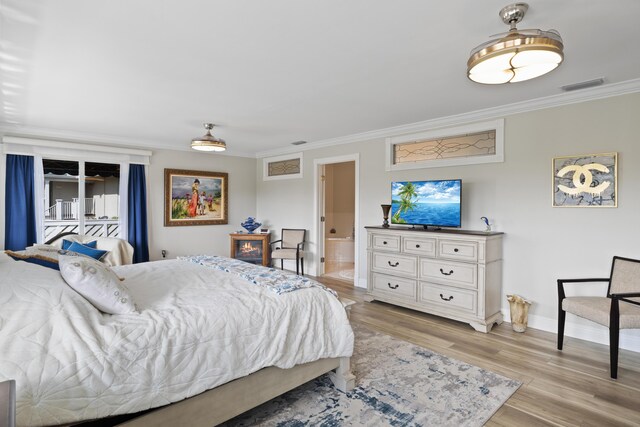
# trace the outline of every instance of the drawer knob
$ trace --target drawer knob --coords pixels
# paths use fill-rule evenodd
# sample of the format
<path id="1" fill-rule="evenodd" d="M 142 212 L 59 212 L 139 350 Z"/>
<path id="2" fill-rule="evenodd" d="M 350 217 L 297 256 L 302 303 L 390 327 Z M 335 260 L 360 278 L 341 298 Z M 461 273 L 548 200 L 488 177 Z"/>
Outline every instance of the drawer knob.
<path id="1" fill-rule="evenodd" d="M 416 248 L 420 248 L 420 245 L 418 244 L 415 245 Z"/>
<path id="2" fill-rule="evenodd" d="M 453 296 L 450 296 L 447 298 L 444 297 L 443 294 L 440 294 L 440 298 L 445 301 L 451 301 L 453 298 Z"/>
<path id="3" fill-rule="evenodd" d="M 387 245 L 387 241 L 383 241 L 383 244 L 386 245 Z"/>
<path id="4" fill-rule="evenodd" d="M 454 252 L 457 252 L 455 253 L 459 252 L 459 249 L 458 248 L 454 248 Z"/>
<path id="5" fill-rule="evenodd" d="M 440 268 L 441 275 L 442 274 L 448 276 L 454 273 L 453 269 L 452 271 L 451 269 L 448 273 L 442 270 L 444 269 Z"/>
<path id="6" fill-rule="evenodd" d="M 397 267 L 399 264 L 399 262 L 395 262 L 395 264 L 392 264 L 391 261 L 388 261 L 388 265 L 392 267 Z"/>
<path id="7" fill-rule="evenodd" d="M 399 286 L 399 284 L 397 284 L 394 286 L 391 285 L 391 283 L 388 283 L 388 287 L 391 289 L 397 289 Z"/>

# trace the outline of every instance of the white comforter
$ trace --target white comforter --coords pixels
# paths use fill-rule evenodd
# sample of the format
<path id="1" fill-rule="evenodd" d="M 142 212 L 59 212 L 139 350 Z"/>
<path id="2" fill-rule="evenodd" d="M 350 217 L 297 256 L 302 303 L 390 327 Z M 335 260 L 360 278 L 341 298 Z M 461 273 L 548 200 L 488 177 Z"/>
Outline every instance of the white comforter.
<path id="1" fill-rule="evenodd" d="M 140 314 L 104 315 L 67 286 L 57 271 L 19 261 L 0 261 L 0 381 L 14 378 L 17 382 L 17 420 L 19 425 L 51 425 L 138 411 L 160 406 L 186 398 L 268 366 L 289 367 L 321 358 L 351 356 L 353 347 L 353 334 L 341 303 L 332 295 L 320 289 L 303 289 L 280 295 L 225 273 L 182 261 L 171 260 L 113 268 L 124 280 L 140 310 Z"/>

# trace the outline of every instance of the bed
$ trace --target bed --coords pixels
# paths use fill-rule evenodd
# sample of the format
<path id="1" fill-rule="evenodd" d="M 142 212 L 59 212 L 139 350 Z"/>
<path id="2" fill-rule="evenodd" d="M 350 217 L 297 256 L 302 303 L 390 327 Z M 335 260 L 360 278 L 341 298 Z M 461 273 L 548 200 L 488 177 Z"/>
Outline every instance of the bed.
<path id="1" fill-rule="evenodd" d="M 188 260 L 169 260 L 113 267 L 113 271 L 122 278 L 138 308 L 138 313 L 111 315 L 102 313 L 67 285 L 58 271 L 0 256 L 0 380 L 16 379 L 16 408 L 18 425 L 30 426 L 67 424 L 160 408 L 128 421 L 124 425 L 213 425 L 224 421 L 318 376 L 328 372 L 338 388 L 346 390 L 354 386 L 354 378 L 349 369 L 349 359 L 353 350 L 353 335 L 343 303 L 333 294 L 320 285 L 279 293 L 228 272 Z"/>

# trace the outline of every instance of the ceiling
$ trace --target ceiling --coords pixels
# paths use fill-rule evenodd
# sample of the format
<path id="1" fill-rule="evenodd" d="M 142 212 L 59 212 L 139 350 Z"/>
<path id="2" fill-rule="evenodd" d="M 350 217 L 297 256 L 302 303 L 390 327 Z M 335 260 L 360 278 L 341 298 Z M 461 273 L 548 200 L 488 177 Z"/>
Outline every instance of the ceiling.
<path id="1" fill-rule="evenodd" d="M 509 0 L 426 1 L 340 0 L 55 0 L 0 0 L 0 126 L 7 133 L 126 144 L 131 146 L 188 149 L 190 139 L 204 134 L 203 121 L 218 124 L 212 134 L 227 140 L 229 154 L 252 156 L 292 148 L 291 142 L 302 140 L 317 144 L 333 138 L 449 116 L 561 94 L 560 86 L 601 77 L 609 85 L 640 78 L 640 0 L 530 0 L 528 13 L 518 28 L 558 29 L 565 43 L 565 62 L 555 71 L 538 79 L 510 85 L 486 86 L 468 81 L 465 64 L 471 49 L 506 29 L 497 13 Z"/>

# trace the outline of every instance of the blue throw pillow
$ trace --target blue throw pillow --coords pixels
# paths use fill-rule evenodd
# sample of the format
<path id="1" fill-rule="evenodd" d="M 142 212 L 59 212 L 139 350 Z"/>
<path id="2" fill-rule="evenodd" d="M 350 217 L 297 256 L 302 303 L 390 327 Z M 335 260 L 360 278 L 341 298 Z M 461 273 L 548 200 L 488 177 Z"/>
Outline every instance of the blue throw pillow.
<path id="1" fill-rule="evenodd" d="M 4 252 L 13 259 L 17 261 L 22 261 L 38 265 L 56 270 L 59 270 L 59 265 L 56 259 L 34 254 L 27 254 L 23 251 L 19 252 L 14 252 L 8 250 Z"/>
<path id="2" fill-rule="evenodd" d="M 66 239 L 63 239 L 62 245 L 62 249 L 65 250 L 69 250 L 69 247 L 75 242 L 70 241 Z M 95 249 L 97 246 L 97 239 L 96 241 L 92 241 L 87 243 L 81 243 L 82 245 Z"/>
<path id="3" fill-rule="evenodd" d="M 101 260 L 101 259 L 108 251 L 96 249 L 83 244 L 77 242 L 73 242 L 67 249 L 69 251 L 78 253 L 89 256 L 97 260 Z"/>

